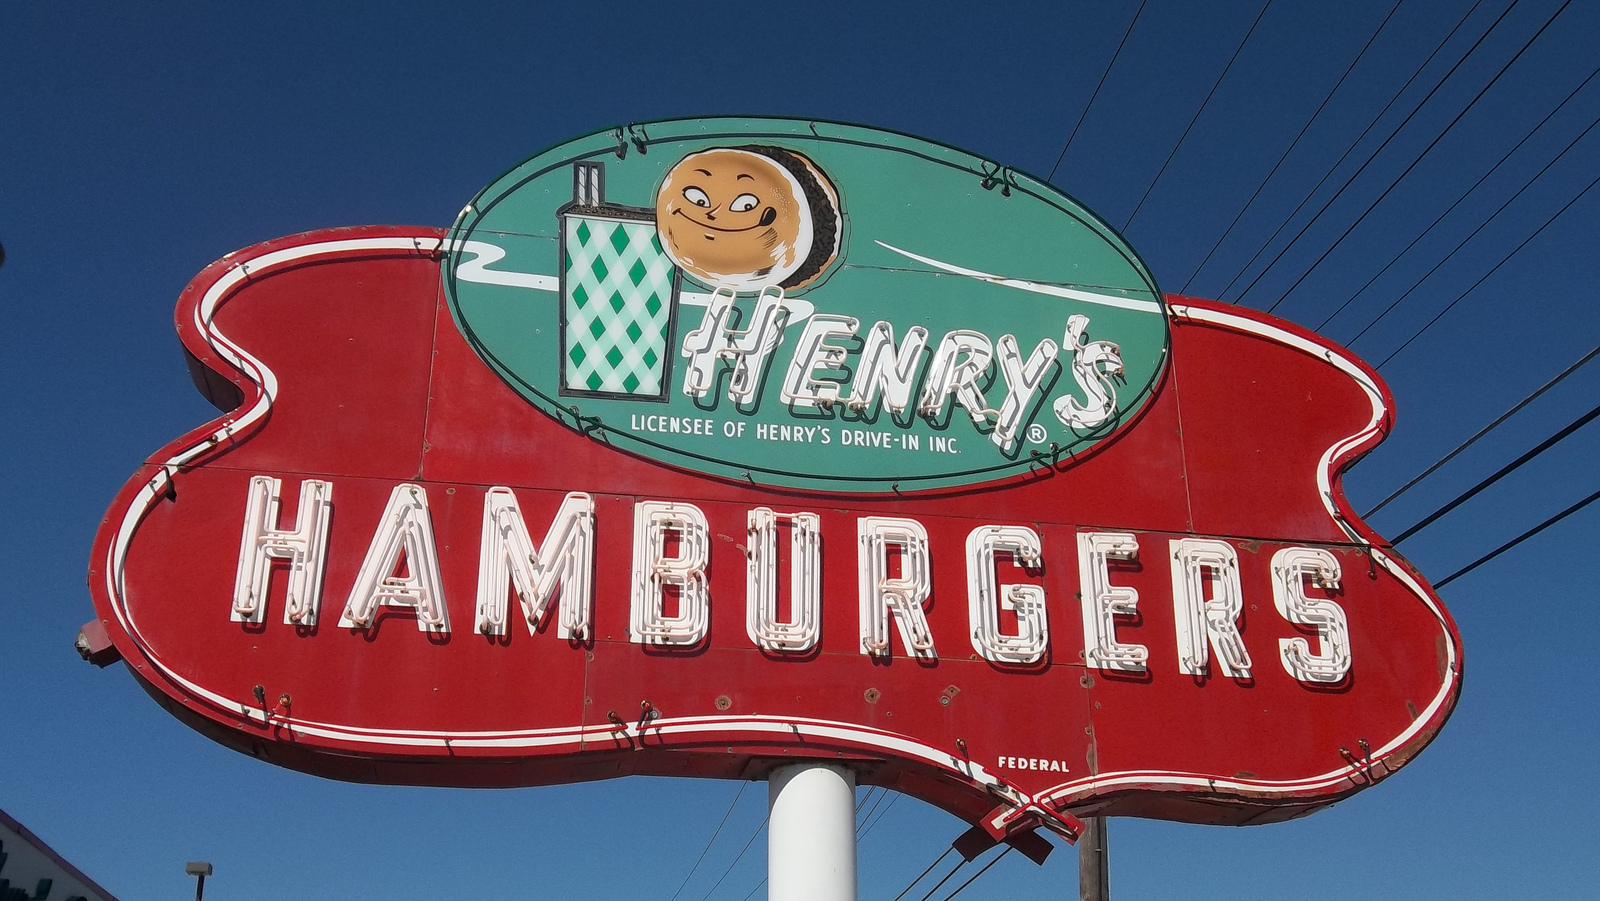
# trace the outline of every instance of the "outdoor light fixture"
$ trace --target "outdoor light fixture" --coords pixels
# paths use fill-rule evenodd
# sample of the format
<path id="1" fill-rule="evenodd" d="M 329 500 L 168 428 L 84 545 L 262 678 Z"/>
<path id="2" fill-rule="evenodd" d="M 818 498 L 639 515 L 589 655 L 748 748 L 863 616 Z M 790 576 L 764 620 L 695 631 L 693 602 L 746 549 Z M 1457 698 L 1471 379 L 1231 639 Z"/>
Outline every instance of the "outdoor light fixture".
<path id="1" fill-rule="evenodd" d="M 186 863 L 185 870 L 186 874 L 197 877 L 196 901 L 201 901 L 206 877 L 213 874 L 214 869 L 211 863 L 203 861 L 191 861 Z"/>

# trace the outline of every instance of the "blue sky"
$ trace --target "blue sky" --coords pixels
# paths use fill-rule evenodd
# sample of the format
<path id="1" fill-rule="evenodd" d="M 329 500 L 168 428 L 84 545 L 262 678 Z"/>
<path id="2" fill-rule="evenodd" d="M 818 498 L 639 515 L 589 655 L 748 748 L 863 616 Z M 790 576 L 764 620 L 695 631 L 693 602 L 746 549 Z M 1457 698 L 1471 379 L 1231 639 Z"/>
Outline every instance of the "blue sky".
<path id="1" fill-rule="evenodd" d="M 914 132 L 1041 175 L 1048 174 L 1138 5 L 1118 2 L 1037 4 L 543 5 L 386 4 L 334 12 L 319 5 L 0 6 L 0 316 L 4 316 L 0 612 L 0 805 L 111 891 L 131 901 L 190 891 L 184 860 L 213 860 L 208 898 L 513 896 L 672 897 L 740 788 L 737 783 L 631 779 L 567 787 L 478 792 L 333 783 L 272 767 L 212 744 L 162 712 L 120 667 L 101 671 L 77 660 L 70 642 L 92 612 L 84 580 L 91 537 L 115 491 L 148 453 L 214 414 L 190 385 L 170 317 L 179 290 L 211 260 L 260 240 L 327 226 L 448 223 L 473 193 L 522 159 L 574 135 L 629 121 L 706 114 L 810 115 Z M 1119 898 L 1589 898 L 1596 875 L 1595 670 L 1585 664 L 1600 623 L 1587 566 L 1600 531 L 1600 508 L 1591 508 L 1442 591 L 1465 637 L 1467 679 L 1459 710 L 1430 750 L 1381 786 L 1300 822 L 1242 829 L 1114 820 L 1112 885 Z M 1508 0 L 1407 0 L 1207 266 L 1194 271 L 1394 3 L 1276 0 L 1125 232 L 1166 290 L 1216 297 L 1465 13 L 1465 24 L 1260 261 L 1270 260 L 1503 12 Z M 1593 71 L 1600 6 L 1575 2 L 1291 294 L 1288 290 L 1561 6 L 1560 0 L 1522 0 L 1243 301 L 1315 327 L 1424 229 Z M 1593 289 L 1599 275 L 1600 191 L 1585 195 L 1382 369 L 1399 403 L 1395 434 L 1345 479 L 1356 508 L 1367 508 L 1600 341 Z M 1261 8 L 1257 2 L 1191 4 L 1151 0 L 1054 178 L 1055 183 L 1122 228 Z M 1401 548 L 1436 579 L 1596 489 L 1598 426 L 1582 431 Z M 1376 364 L 1578 195 L 1596 175 L 1600 136 L 1584 138 L 1352 348 Z M 1324 331 L 1348 342 L 1600 116 L 1600 82 L 1582 91 Z M 1373 520 L 1391 536 L 1591 407 L 1600 367 L 1586 368 Z M 862 898 L 893 898 L 965 825 L 909 797 L 898 800 L 860 845 Z M 963 893 L 963 899 L 1071 896 L 1076 856 L 1064 847 L 1041 868 L 1012 855 Z M 766 787 L 750 784 L 680 899 L 702 899 L 763 818 Z M 711 898 L 742 899 L 765 872 L 760 838 Z"/>

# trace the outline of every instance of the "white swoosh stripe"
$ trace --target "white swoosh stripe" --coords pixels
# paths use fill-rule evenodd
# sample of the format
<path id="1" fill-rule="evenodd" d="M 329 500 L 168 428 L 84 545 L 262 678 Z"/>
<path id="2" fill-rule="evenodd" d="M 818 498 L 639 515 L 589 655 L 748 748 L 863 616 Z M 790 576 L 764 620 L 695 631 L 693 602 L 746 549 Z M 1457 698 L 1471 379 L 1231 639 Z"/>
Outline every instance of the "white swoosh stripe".
<path id="1" fill-rule="evenodd" d="M 875 239 L 876 244 L 886 249 L 943 271 L 1021 290 L 1094 304 L 1143 312 L 1159 313 L 1163 312 L 1163 305 L 1156 301 L 1148 301 L 1102 294 L 1019 279 L 1010 278 L 954 265 L 908 251 Z"/>

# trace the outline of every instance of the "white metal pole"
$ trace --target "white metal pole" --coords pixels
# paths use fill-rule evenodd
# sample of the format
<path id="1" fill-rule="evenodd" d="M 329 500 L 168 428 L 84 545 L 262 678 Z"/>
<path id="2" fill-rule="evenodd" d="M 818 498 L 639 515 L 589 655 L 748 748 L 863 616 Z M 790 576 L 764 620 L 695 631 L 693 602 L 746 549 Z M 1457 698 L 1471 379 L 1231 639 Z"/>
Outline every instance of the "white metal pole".
<path id="1" fill-rule="evenodd" d="M 769 777 L 768 901 L 857 901 L 857 864 L 855 826 L 855 773 L 844 767 L 819 763 L 800 763 L 777 768 Z"/>

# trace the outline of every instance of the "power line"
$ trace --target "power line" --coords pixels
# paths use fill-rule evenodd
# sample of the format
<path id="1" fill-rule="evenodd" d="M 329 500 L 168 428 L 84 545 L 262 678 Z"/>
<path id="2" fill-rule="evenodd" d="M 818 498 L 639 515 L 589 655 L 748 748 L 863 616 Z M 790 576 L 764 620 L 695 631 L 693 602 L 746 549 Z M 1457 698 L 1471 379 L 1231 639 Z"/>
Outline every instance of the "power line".
<path id="1" fill-rule="evenodd" d="M 1515 6 L 1514 1 L 1499 16 L 1391 132 L 1378 147 L 1343 183 L 1321 207 L 1274 257 L 1239 294 L 1236 300 L 1240 302 L 1310 229 L 1383 152 L 1387 147 L 1422 110 L 1433 97 L 1474 53 L 1508 15 Z"/>
<path id="2" fill-rule="evenodd" d="M 1441 580 L 1433 585 L 1437 589 L 1442 588 L 1450 582 L 1486 563 L 1586 507 L 1600 498 L 1600 490 L 1569 507 L 1538 525 Z"/>
<path id="3" fill-rule="evenodd" d="M 1443 212 L 1362 286 L 1312 329 L 1319 332 L 1387 272 L 1462 203 L 1472 194 L 1573 99 L 1592 80 L 1600 73 L 1600 67 L 1597 67 L 1534 127 L 1530 130 L 1468 189 L 1464 192 Z"/>
<path id="4" fill-rule="evenodd" d="M 1572 139 L 1566 147 L 1550 160 L 1521 187 L 1442 258 L 1407 289 L 1393 300 L 1370 322 L 1346 343 L 1353 345 L 1358 341 L 1466 246 L 1475 237 L 1492 222 L 1592 131 L 1600 122 L 1598 117 L 1582 132 Z"/>
<path id="5" fill-rule="evenodd" d="M 1366 137 L 1448 43 L 1482 3 L 1483 0 L 1476 1 L 1393 95 L 1379 112 L 1306 195 L 1217 296 L 1220 298 L 1228 293 L 1236 282 L 1246 274 L 1261 255 L 1293 220 Z"/>
<path id="6" fill-rule="evenodd" d="M 696 862 L 672 896 L 671 901 L 675 901 L 681 893 L 706 856 L 730 816 L 748 784 L 747 782 L 741 782 L 738 790 L 728 808 Z"/>
<path id="7" fill-rule="evenodd" d="M 855 807 L 855 814 L 859 815 L 868 802 L 872 799 L 873 795 L 877 790 L 877 787 L 869 787 L 862 797 L 857 803 Z"/>
<path id="8" fill-rule="evenodd" d="M 873 815 L 889 795 L 888 789 L 883 789 L 879 795 L 877 800 L 861 820 L 856 829 L 858 842 L 860 837 L 864 832 L 867 822 L 871 820 Z"/>
<path id="9" fill-rule="evenodd" d="M 1123 226 L 1125 232 L 1132 223 L 1187 137 L 1193 127 L 1248 42 L 1274 0 L 1267 0 L 1224 68 L 1178 140 Z"/>
<path id="10" fill-rule="evenodd" d="M 763 877 L 751 890 L 742 901 L 749 901 L 761 887 L 765 885 L 768 881 L 767 877 Z"/>
<path id="11" fill-rule="evenodd" d="M 1525 239 L 1463 293 L 1455 299 L 1374 368 L 1379 370 L 1435 324 L 1457 304 L 1497 271 L 1502 266 L 1532 241 L 1594 187 L 1596 183 L 1600 183 L 1600 175 L 1588 185 L 1534 232 Z"/>
<path id="12" fill-rule="evenodd" d="M 944 897 L 943 901 L 951 901 L 965 889 L 980 877 L 991 867 L 1000 860 L 1007 856 L 1015 847 L 1007 845 L 1001 853 L 993 858 L 971 877 L 950 894 Z"/>
<path id="13" fill-rule="evenodd" d="M 903 795 L 896 793 L 889 801 L 877 818 L 866 823 L 859 836 L 858 841 L 865 838 L 886 816 L 889 811 L 894 805 Z"/>
<path id="14" fill-rule="evenodd" d="M 919 901 L 928 901 L 945 883 L 970 862 L 964 858 L 957 863 L 957 865 L 926 893 Z"/>
<path id="15" fill-rule="evenodd" d="M 1054 177 L 1088 112 L 1092 107 L 1100 91 L 1116 62 L 1127 40 L 1144 9 L 1147 0 L 1142 0 L 1111 59 L 1104 70 L 1088 102 L 1081 112 L 1046 180 L 1053 182 Z"/>
<path id="16" fill-rule="evenodd" d="M 934 869 L 954 850 L 953 846 L 946 849 L 915 878 L 895 897 L 894 901 L 900 901 L 923 879 Z M 956 869 L 960 868 L 959 863 Z"/>
<path id="17" fill-rule="evenodd" d="M 1559 431 L 1458 496 L 1448 503 L 1422 519 L 1396 537 L 1391 544 L 1397 545 L 1453 510 L 1569 436 L 1600 416 L 1600 406 L 1596 406 L 1587 413 L 1575 420 Z"/>
<path id="18" fill-rule="evenodd" d="M 1384 507 L 1437 470 L 1558 383 L 1580 368 L 1600 353 L 1600 346 L 1597 346 L 1573 364 L 1512 407 L 1467 440 L 1363 514 L 1363 518 L 1369 518 Z"/>
<path id="19" fill-rule="evenodd" d="M 1179 293 L 1186 294 L 1189 286 L 1242 219 L 1321 113 L 1379 36 L 1397 11 L 1402 0 L 1396 0 L 1395 4 L 1333 86 L 1293 140 L 1239 211 L 1234 219 L 1219 237 L 1190 276 Z"/>
<path id="20" fill-rule="evenodd" d="M 753 844 L 755 840 L 768 825 L 769 818 L 764 818 L 735 858 L 729 864 L 717 881 L 702 897 L 701 901 L 707 901 L 711 896 L 743 858 Z"/>
<path id="21" fill-rule="evenodd" d="M 1279 297 L 1269 308 L 1269 312 L 1276 309 L 1288 296 L 1302 284 L 1365 219 L 1432 151 L 1538 39 L 1573 0 L 1565 0 L 1561 6 L 1518 51 L 1509 61 L 1505 63 L 1473 98 L 1405 169 L 1379 195 L 1322 253 Z"/>

